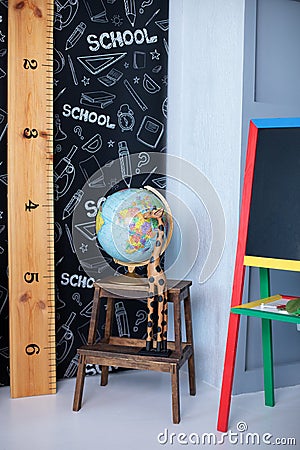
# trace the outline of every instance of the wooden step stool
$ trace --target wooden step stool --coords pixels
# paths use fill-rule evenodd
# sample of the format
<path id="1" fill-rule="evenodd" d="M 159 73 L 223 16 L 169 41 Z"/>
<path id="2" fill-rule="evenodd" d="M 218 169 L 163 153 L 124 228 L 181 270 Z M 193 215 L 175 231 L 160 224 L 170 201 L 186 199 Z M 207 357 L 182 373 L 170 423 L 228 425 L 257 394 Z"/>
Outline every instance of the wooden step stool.
<path id="1" fill-rule="evenodd" d="M 79 361 L 74 398 L 73 410 L 78 411 L 81 407 L 86 364 L 97 364 L 102 366 L 101 377 L 101 386 L 107 385 L 108 379 L 108 366 L 116 366 L 126 368 L 167 372 L 171 373 L 172 391 L 172 403 L 173 423 L 179 424 L 180 420 L 179 383 L 179 371 L 183 364 L 188 361 L 189 385 L 190 395 L 196 395 L 196 390 L 192 324 L 190 294 L 191 281 L 168 280 L 168 302 L 173 303 L 174 319 L 174 341 L 168 341 L 168 347 L 171 351 L 170 356 L 140 355 L 139 351 L 145 346 L 145 340 L 111 336 L 114 307 L 114 301 L 122 299 L 147 299 L 148 286 L 147 279 L 135 279 L 129 284 L 122 284 L 117 282 L 115 277 L 94 282 L 94 293 L 91 319 L 87 344 L 78 349 Z M 107 305 L 104 337 L 99 343 L 95 343 L 96 334 L 99 316 L 101 298 L 107 298 Z M 181 301 L 184 305 L 184 316 L 186 336 L 186 341 L 182 341 Z"/>

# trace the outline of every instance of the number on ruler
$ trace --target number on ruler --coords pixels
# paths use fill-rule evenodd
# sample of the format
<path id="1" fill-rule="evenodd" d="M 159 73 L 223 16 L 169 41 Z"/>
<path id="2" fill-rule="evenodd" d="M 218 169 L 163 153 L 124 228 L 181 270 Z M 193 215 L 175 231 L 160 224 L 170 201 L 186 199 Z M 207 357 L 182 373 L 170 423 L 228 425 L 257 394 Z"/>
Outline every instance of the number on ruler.
<path id="1" fill-rule="evenodd" d="M 27 272 L 24 274 L 24 278 L 25 282 L 30 284 L 31 283 L 34 281 L 39 282 L 39 273 L 33 273 Z"/>
<path id="2" fill-rule="evenodd" d="M 40 347 L 36 344 L 28 344 L 25 349 L 26 354 L 30 356 L 35 354 L 39 354 L 40 350 Z"/>
<path id="3" fill-rule="evenodd" d="M 27 204 L 25 204 L 25 211 L 27 211 L 31 212 L 31 209 L 36 209 L 39 205 L 40 204 L 36 204 L 29 199 L 29 203 Z"/>
<path id="4" fill-rule="evenodd" d="M 37 69 L 38 64 L 36 60 L 34 59 L 31 60 L 27 59 L 24 58 L 24 63 L 23 65 L 24 69 L 29 70 L 27 69 L 31 69 L 33 70 Z"/>
<path id="5" fill-rule="evenodd" d="M 38 131 L 36 129 L 32 129 L 30 130 L 29 128 L 25 128 L 23 134 L 23 135 L 26 139 L 37 138 L 38 136 Z"/>

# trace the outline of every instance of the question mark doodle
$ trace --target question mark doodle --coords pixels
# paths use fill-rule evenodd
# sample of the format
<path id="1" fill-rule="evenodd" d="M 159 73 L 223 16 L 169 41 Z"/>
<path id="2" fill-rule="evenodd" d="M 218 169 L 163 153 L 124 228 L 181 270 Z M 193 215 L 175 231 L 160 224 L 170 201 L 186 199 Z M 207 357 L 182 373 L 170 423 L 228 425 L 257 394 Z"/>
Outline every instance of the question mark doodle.
<path id="1" fill-rule="evenodd" d="M 146 321 L 147 317 L 147 313 L 143 310 L 138 310 L 140 311 L 137 311 L 136 315 L 138 318 L 135 322 L 135 326 L 133 327 L 133 331 L 136 332 L 138 331 L 138 327 L 142 322 Z"/>
<path id="2" fill-rule="evenodd" d="M 81 126 L 78 126 L 78 125 L 74 127 L 74 130 L 75 134 L 79 134 L 78 135 L 82 141 L 84 138 L 82 135 L 82 130 Z"/>
<path id="3" fill-rule="evenodd" d="M 152 5 L 153 1 L 154 0 L 144 0 L 141 5 L 141 8 L 139 10 L 140 14 L 143 14 L 144 12 L 144 8 Z"/>
<path id="4" fill-rule="evenodd" d="M 80 306 L 82 306 L 82 302 L 79 300 L 81 299 L 80 294 L 76 292 L 77 293 L 75 293 L 72 295 L 72 299 Z"/>
<path id="5" fill-rule="evenodd" d="M 148 164 L 150 160 L 150 158 L 149 154 L 145 152 L 140 152 L 138 156 L 139 157 L 141 161 L 140 160 L 137 166 L 136 173 L 137 174 L 138 174 L 142 171 L 139 169 L 143 166 Z"/>

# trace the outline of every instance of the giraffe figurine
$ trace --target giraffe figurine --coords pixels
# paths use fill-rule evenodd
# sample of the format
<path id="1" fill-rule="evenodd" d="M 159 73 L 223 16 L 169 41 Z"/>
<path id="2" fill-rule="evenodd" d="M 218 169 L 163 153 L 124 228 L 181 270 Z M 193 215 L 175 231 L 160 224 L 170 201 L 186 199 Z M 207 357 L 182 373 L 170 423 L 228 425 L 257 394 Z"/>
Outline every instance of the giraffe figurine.
<path id="1" fill-rule="evenodd" d="M 157 342 L 156 352 L 167 351 L 167 309 L 168 305 L 167 300 L 167 283 L 165 275 L 160 263 L 160 257 L 163 249 L 164 235 L 164 231 L 165 227 L 162 218 L 164 212 L 163 208 L 158 209 L 154 208 L 152 210 L 144 214 L 144 219 L 155 219 L 158 221 L 158 225 L 155 245 L 147 267 L 147 273 L 149 286 L 149 290 L 147 302 L 148 312 L 146 347 L 146 351 L 151 351 L 153 348 L 153 335 L 154 313 L 155 297 L 157 294 L 158 304 Z"/>

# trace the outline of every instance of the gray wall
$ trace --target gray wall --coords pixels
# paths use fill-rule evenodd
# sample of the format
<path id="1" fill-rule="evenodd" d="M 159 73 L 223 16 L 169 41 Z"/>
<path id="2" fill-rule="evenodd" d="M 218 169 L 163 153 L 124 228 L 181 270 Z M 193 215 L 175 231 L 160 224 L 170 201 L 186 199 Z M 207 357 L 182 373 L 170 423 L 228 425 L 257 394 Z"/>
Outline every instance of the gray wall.
<path id="1" fill-rule="evenodd" d="M 225 215 L 226 225 L 226 240 L 223 254 L 219 264 L 212 276 L 205 283 L 199 284 L 199 276 L 210 248 L 213 232 L 207 210 L 211 206 L 202 203 L 196 195 L 177 181 L 169 182 L 168 190 L 181 199 L 191 209 L 199 228 L 199 236 L 200 248 L 194 265 L 185 277 L 193 280 L 192 297 L 192 307 L 196 353 L 196 363 L 197 377 L 215 386 L 220 386 L 222 374 L 236 245 L 239 207 L 242 110 L 243 41 L 244 37 L 244 0 L 172 0 L 170 14 L 170 54 L 168 120 L 168 153 L 181 157 L 195 165 L 211 184 L 219 197 Z M 180 250 L 180 242 L 175 241 L 167 253 L 169 262 L 180 251 L 181 266 L 190 270 L 189 245 Z M 172 211 L 175 217 L 181 217 L 178 228 L 189 229 L 177 204 Z M 175 271 L 173 277 L 179 276 Z M 199 191 L 204 187 L 199 185 Z"/>

